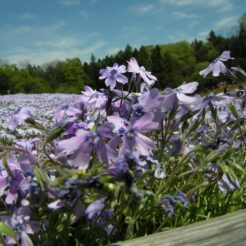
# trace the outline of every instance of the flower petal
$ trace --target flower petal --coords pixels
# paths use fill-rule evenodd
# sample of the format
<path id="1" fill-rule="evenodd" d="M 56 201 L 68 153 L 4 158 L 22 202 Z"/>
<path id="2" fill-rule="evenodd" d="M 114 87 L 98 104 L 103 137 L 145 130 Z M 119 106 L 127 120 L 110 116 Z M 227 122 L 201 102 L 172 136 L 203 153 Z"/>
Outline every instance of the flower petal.
<path id="1" fill-rule="evenodd" d="M 126 84 L 128 82 L 128 78 L 124 75 L 123 74 L 119 74 L 116 76 L 116 80 L 121 83 L 124 84 Z"/>
<path id="2" fill-rule="evenodd" d="M 145 113 L 142 117 L 135 121 L 132 127 L 137 130 L 143 132 L 147 132 L 153 130 L 158 129 L 159 125 L 159 123 L 157 122 L 153 122 L 154 116 L 155 115 L 151 112 L 147 112 L 149 113 Z"/>
<path id="3" fill-rule="evenodd" d="M 139 73 L 139 70 L 140 68 L 138 64 L 136 59 L 133 57 L 129 60 L 131 61 L 128 61 L 128 71 L 134 73 Z"/>
<path id="4" fill-rule="evenodd" d="M 191 104 L 196 102 L 197 100 L 197 98 L 195 97 L 186 96 L 185 94 L 181 93 L 177 93 L 177 97 L 180 102 L 186 104 Z"/>
<path id="5" fill-rule="evenodd" d="M 184 84 L 178 87 L 177 89 L 180 91 L 182 91 L 182 93 L 186 94 L 190 94 L 194 92 L 197 88 L 198 86 L 198 82 L 189 82 L 191 83 Z"/>
<path id="6" fill-rule="evenodd" d="M 135 138 L 135 142 L 136 142 L 135 146 L 136 150 L 142 155 L 147 156 L 151 153 L 149 151 L 156 148 L 156 146 L 154 142 L 149 138 L 143 135 L 144 134 L 137 133 L 136 137 Z"/>

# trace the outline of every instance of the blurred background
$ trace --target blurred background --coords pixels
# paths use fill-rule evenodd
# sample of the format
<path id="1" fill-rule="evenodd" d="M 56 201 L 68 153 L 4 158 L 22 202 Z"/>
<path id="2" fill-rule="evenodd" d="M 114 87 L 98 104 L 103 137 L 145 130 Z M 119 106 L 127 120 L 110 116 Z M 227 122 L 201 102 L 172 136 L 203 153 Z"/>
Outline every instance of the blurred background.
<path id="1" fill-rule="evenodd" d="M 231 50 L 231 56 L 237 58 L 226 65 L 230 66 L 238 65 L 245 69 L 246 59 L 246 2 L 242 0 L 128 0 L 121 1 L 107 0 L 45 0 L 41 1 L 29 0 L 0 0 L 0 94 L 57 92 L 68 93 L 80 93 L 84 85 L 89 85 L 96 89 L 103 87 L 104 83 L 98 79 L 100 68 L 113 65 L 115 62 L 126 65 L 126 61 L 132 57 L 136 57 L 140 65 L 151 71 L 158 79 L 157 87 L 162 89 L 168 86 L 175 87 L 186 81 L 198 81 L 200 92 L 212 90 L 216 90 L 221 84 L 230 82 L 225 78 L 214 78 L 210 76 L 204 79 L 197 74 L 225 50 Z"/>

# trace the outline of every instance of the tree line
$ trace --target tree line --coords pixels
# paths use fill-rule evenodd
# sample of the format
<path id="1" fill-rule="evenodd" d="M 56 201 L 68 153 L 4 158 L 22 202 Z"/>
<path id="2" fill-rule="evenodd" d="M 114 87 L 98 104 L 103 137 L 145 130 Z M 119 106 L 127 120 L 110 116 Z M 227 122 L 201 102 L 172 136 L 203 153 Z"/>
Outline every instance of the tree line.
<path id="1" fill-rule="evenodd" d="M 227 37 L 217 34 L 213 31 L 210 32 L 206 41 L 196 40 L 189 42 L 183 41 L 172 44 L 167 44 L 151 46 L 143 46 L 134 49 L 129 45 L 123 50 L 114 55 L 107 56 L 101 59 L 97 59 L 93 54 L 89 62 L 83 62 L 78 58 L 68 59 L 64 61 L 56 61 L 40 66 L 28 64 L 21 68 L 14 64 L 9 64 L 0 60 L 0 94 L 29 93 L 53 93 L 57 92 L 64 93 L 80 93 L 84 86 L 88 85 L 96 89 L 102 88 L 104 84 L 99 78 L 99 70 L 107 66 L 111 66 L 115 63 L 124 64 L 132 57 L 136 58 L 139 64 L 143 66 L 158 78 L 157 87 L 161 89 L 168 87 L 175 87 L 186 81 L 199 81 L 199 89 L 202 90 L 217 86 L 220 81 L 216 78 L 209 76 L 203 79 L 198 73 L 225 50 L 230 50 L 233 57 L 237 58 L 235 63 L 231 60 L 228 65 L 234 66 L 236 64 L 245 69 L 246 59 L 246 13 L 240 19 L 240 24 L 236 33 Z"/>

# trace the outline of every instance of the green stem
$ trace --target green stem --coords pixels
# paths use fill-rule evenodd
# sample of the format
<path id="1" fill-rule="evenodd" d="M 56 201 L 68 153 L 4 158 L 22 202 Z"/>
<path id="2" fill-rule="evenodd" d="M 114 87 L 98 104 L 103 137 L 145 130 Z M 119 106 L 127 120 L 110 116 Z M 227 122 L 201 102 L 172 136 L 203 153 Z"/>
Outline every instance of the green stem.
<path id="1" fill-rule="evenodd" d="M 0 146 L 0 150 L 5 150 L 10 152 L 11 151 L 21 152 L 26 154 L 30 155 L 30 153 L 28 151 L 23 149 L 10 146 Z"/>

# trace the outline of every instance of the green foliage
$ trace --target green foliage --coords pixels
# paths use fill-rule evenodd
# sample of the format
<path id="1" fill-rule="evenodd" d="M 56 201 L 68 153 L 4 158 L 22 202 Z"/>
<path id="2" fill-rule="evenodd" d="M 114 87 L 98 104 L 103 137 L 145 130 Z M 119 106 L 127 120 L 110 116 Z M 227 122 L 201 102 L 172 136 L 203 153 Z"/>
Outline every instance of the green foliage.
<path id="1" fill-rule="evenodd" d="M 81 61 L 80 60 L 79 58 L 74 58 L 72 59 L 67 59 L 64 65 L 64 82 L 70 90 L 73 88 L 74 92 L 78 92 L 78 93 L 83 89 L 84 83 L 84 78 Z"/>

